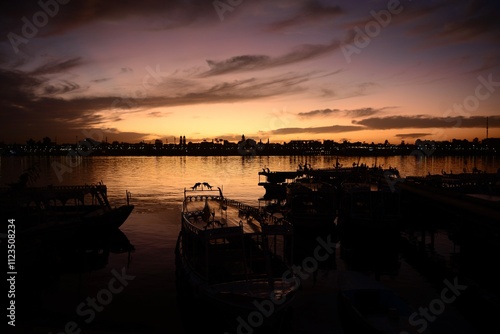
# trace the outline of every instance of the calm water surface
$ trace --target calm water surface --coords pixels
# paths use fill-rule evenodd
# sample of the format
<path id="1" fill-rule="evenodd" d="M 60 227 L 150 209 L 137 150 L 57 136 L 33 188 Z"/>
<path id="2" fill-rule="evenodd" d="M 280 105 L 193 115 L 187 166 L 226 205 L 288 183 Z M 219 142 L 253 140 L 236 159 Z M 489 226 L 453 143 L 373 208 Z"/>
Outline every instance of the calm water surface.
<path id="1" fill-rule="evenodd" d="M 161 209 L 163 205 L 172 202 L 176 203 L 182 200 L 183 188 L 192 186 L 195 182 L 206 182 L 216 186 L 222 186 L 227 197 L 257 205 L 259 199 L 264 193 L 263 188 L 258 185 L 259 179 L 258 172 L 267 167 L 272 171 L 295 171 L 299 164 L 309 163 L 314 168 L 332 168 L 336 162 L 336 157 L 325 156 L 313 157 L 283 156 L 261 157 L 251 157 L 231 156 L 229 157 L 89 157 L 85 158 L 45 157 L 1 158 L 0 181 L 4 183 L 15 181 L 21 172 L 36 162 L 41 168 L 41 176 L 37 184 L 70 185 L 103 181 L 108 187 L 108 196 L 117 201 L 123 200 L 126 190 L 131 192 L 137 206 L 136 211 L 148 210 L 153 211 Z M 369 166 L 395 167 L 400 171 L 401 177 L 438 174 L 442 171 L 460 173 L 465 169 L 469 171 L 474 167 L 487 172 L 496 172 L 500 165 L 500 159 L 493 157 L 432 157 L 397 156 L 393 157 L 339 157 L 339 163 L 348 167 L 355 163 L 364 163 Z"/>
<path id="2" fill-rule="evenodd" d="M 111 203 L 117 206 L 124 203 L 126 190 L 130 191 L 135 209 L 122 227 L 120 235 L 98 240 L 93 236 L 33 250 L 18 250 L 26 254 L 19 257 L 26 278 L 21 280 L 18 288 L 20 301 L 25 303 L 18 311 L 19 318 L 30 333 L 60 333 L 71 320 L 85 333 L 196 333 L 213 329 L 209 323 L 199 323 L 199 312 L 215 319 L 210 310 L 197 309 L 194 304 L 188 310 L 180 308 L 175 283 L 174 249 L 180 226 L 180 206 L 184 187 L 189 187 L 198 182 L 207 182 L 214 186 L 223 186 L 225 196 L 258 206 L 258 198 L 264 194 L 264 189 L 258 185 L 259 179 L 258 172 L 267 167 L 272 171 L 295 170 L 299 164 L 309 163 L 314 168 L 330 168 L 336 163 L 336 157 L 234 157 L 93 157 L 69 159 L 65 157 L 9 157 L 0 159 L 0 184 L 14 182 L 23 170 L 37 163 L 41 170 L 37 185 L 62 185 L 89 184 L 101 181 L 108 186 L 108 196 Z M 492 157 L 432 157 L 340 157 L 338 161 L 346 167 L 356 163 L 397 168 L 402 176 L 434 174 L 443 171 L 458 173 L 465 169 L 470 170 L 474 167 L 489 172 L 496 172 L 500 165 L 500 159 Z M 381 276 L 381 281 L 395 289 L 415 308 L 428 306 L 431 301 L 439 297 L 441 286 L 436 286 L 417 265 L 408 261 L 396 251 L 381 252 L 378 246 L 371 250 L 377 263 L 394 257 L 398 265 Z M 115 270 L 133 276 L 121 292 L 113 295 L 107 304 L 91 318 L 89 310 L 84 316 L 77 312 L 78 306 L 101 293 L 102 299 Z M 449 305 L 446 312 L 433 323 L 440 333 L 475 333 L 470 324 L 453 305 Z M 457 250 L 446 231 L 437 230 L 435 235 L 436 251 L 444 257 L 451 257 Z M 288 333 L 317 333 L 322 332 L 308 322 L 296 320 Z M 337 269 L 347 268 L 341 255 L 337 254 Z M 338 324 L 333 324 L 334 334 L 343 332 Z M 420 216 L 425 218 L 426 208 L 419 208 Z M 224 329 L 236 334 L 236 328 Z M 330 283 L 324 278 L 324 286 Z M 131 244 L 134 250 L 128 251 Z"/>

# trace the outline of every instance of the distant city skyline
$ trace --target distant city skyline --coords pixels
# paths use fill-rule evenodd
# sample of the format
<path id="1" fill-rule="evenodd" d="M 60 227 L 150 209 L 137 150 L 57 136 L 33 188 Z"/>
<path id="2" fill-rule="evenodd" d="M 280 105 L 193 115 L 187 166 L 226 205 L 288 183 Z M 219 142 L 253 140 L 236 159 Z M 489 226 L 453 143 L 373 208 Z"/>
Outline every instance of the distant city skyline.
<path id="1" fill-rule="evenodd" d="M 500 47 L 498 43 L 500 3 L 491 1 L 405 0 L 348 1 L 344 0 L 208 1 L 198 0 L 122 2 L 113 0 L 87 2 L 58 0 L 3 2 L 0 10 L 0 143 L 25 143 L 28 138 L 39 140 L 48 135 L 59 143 L 71 143 L 83 138 L 134 143 L 159 139 L 172 141 L 182 135 L 192 142 L 219 139 L 237 142 L 242 134 L 257 141 L 286 142 L 293 140 L 327 140 L 376 143 L 423 140 L 484 139 L 488 122 L 488 138 L 500 138 Z"/>
<path id="2" fill-rule="evenodd" d="M 163 145 L 180 145 L 197 144 L 206 142 L 210 142 L 216 144 L 222 144 L 226 142 L 234 144 L 239 143 L 245 140 L 249 140 L 256 143 L 269 144 L 287 144 L 295 142 L 316 142 L 320 143 L 331 142 L 339 144 L 345 142 L 349 143 L 378 144 L 390 143 L 392 145 L 408 144 L 412 145 L 421 142 L 451 142 L 456 141 L 479 142 L 491 140 L 500 142 L 500 137 L 493 137 L 483 138 L 475 137 L 470 140 L 467 138 L 449 138 L 442 140 L 435 140 L 431 138 L 426 138 L 420 137 L 407 140 L 399 138 L 398 141 L 390 141 L 386 139 L 382 141 L 351 140 L 345 139 L 340 140 L 328 139 L 321 139 L 299 138 L 286 141 L 272 141 L 269 139 L 265 140 L 247 137 L 243 134 L 240 138 L 233 139 L 213 138 L 206 138 L 198 140 L 192 140 L 183 136 L 168 138 L 156 138 L 148 140 L 143 139 L 135 142 L 127 141 L 113 140 L 106 137 L 96 138 L 95 136 L 83 137 L 75 136 L 74 141 L 60 142 L 57 137 L 44 136 L 43 138 L 29 138 L 18 142 L 8 143 L 0 141 L 1 145 L 63 145 L 71 145 L 80 144 L 88 140 L 95 145 L 106 143 L 109 144 L 115 143 L 138 144 L 144 143 L 149 144 L 161 143 Z"/>

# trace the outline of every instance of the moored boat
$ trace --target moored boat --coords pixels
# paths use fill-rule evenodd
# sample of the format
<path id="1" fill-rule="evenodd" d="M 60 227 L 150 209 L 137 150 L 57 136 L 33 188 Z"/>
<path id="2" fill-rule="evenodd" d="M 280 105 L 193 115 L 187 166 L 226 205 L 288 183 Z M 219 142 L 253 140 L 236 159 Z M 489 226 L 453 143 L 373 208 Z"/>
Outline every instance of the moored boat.
<path id="1" fill-rule="evenodd" d="M 287 197 L 286 204 L 287 212 L 286 216 L 294 226 L 302 231 L 317 232 L 332 232 L 335 227 L 335 220 L 337 216 L 337 191 L 336 187 L 328 183 L 319 181 L 313 178 L 306 177 L 295 180 L 296 181 L 287 185 Z"/>
<path id="2" fill-rule="evenodd" d="M 399 224 L 401 217 L 401 198 L 399 189 L 394 188 L 389 185 L 378 182 L 377 183 L 369 182 L 344 182 L 341 188 L 339 215 L 341 224 L 350 229 L 364 231 L 368 233 L 394 231 L 399 229 Z"/>
<path id="3" fill-rule="evenodd" d="M 128 218 L 134 207 L 130 202 L 130 192 L 126 192 L 126 204 L 118 207 L 112 207 L 107 196 L 107 186 L 101 182 L 97 184 L 66 186 L 55 186 L 51 185 L 43 187 L 13 187 L 0 189 L 0 196 L 2 200 L 0 211 L 3 216 L 16 220 L 16 230 L 23 235 L 41 236 L 46 235 L 53 237 L 62 236 L 66 237 L 76 233 L 87 232 L 97 233 L 104 230 L 118 229 Z"/>
<path id="4" fill-rule="evenodd" d="M 341 256 L 352 265 L 384 272 L 393 272 L 399 270 L 398 254 L 394 251 L 397 247 L 402 227 L 402 220 L 400 194 L 399 190 L 390 187 L 390 185 L 378 182 L 346 182 L 342 184 L 339 209 L 338 228 L 340 242 Z"/>
<path id="5" fill-rule="evenodd" d="M 188 289 L 194 295 L 222 308 L 226 312 L 242 315 L 259 310 L 258 305 L 265 303 L 273 305 L 273 315 L 287 308 L 292 301 L 297 287 L 296 281 L 290 268 L 292 257 L 293 227 L 285 220 L 275 218 L 241 202 L 225 198 L 220 187 L 214 188 L 205 182 L 196 184 L 190 188 L 184 189 L 184 196 L 181 220 L 181 229 L 176 248 L 176 262 L 179 281 L 185 283 L 184 289 Z"/>

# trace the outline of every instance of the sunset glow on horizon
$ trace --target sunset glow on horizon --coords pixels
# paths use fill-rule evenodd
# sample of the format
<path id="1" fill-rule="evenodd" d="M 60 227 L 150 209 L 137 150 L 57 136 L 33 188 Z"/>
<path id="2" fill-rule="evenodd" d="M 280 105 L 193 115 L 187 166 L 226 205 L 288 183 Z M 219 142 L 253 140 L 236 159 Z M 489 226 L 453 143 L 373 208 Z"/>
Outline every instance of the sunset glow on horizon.
<path id="1" fill-rule="evenodd" d="M 47 136 L 60 143 L 73 142 L 90 130 L 99 132 L 110 141 L 132 142 L 161 140 L 171 143 L 181 136 L 192 142 L 217 139 L 238 141 L 242 135 L 257 140 L 279 142 L 301 139 L 373 142 L 413 142 L 417 139 L 440 140 L 486 138 L 486 123 L 488 119 L 489 137 L 500 137 L 500 84 L 499 3 L 491 1 L 405 0 L 359 1 L 282 0 L 276 1 L 198 0 L 122 2 L 112 1 L 43 0 L 2 3 L 0 55 L 0 111 L 2 116 L 0 143 L 23 143 L 30 138 L 37 140 Z"/>

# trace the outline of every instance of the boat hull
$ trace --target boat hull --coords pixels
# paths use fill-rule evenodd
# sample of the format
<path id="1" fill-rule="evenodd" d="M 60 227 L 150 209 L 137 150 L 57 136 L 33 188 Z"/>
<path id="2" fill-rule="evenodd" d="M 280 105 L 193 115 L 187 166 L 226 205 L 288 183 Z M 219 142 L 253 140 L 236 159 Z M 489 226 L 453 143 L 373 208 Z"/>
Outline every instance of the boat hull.
<path id="1" fill-rule="evenodd" d="M 35 236 L 55 238 L 60 237 L 68 237 L 76 233 L 94 233 L 119 228 L 127 219 L 135 207 L 129 204 L 129 195 L 127 191 L 127 204 L 119 207 L 111 207 L 107 197 L 107 187 L 101 183 L 93 185 L 57 186 L 14 188 L 7 188 L 1 189 L 0 194 L 1 203 L 0 208 L 0 213 L 2 217 L 16 220 L 16 232 L 25 236 Z"/>
<path id="2" fill-rule="evenodd" d="M 119 229 L 127 219 L 134 209 L 134 205 L 125 205 L 105 212 L 100 210 L 92 211 L 84 216 L 70 216 L 60 217 L 56 219 L 51 219 L 33 224 L 26 228 L 21 228 L 18 233 L 23 237 L 35 237 L 47 239 L 54 239 L 68 238 L 82 234 L 88 234 L 103 233 L 114 230 Z M 15 219 L 20 226 L 32 217 L 21 217 Z"/>
<path id="3" fill-rule="evenodd" d="M 246 281 L 231 281 L 211 284 L 198 273 L 182 255 L 182 236 L 181 232 L 176 249 L 176 279 L 178 296 L 181 304 L 186 308 L 185 312 L 193 313 L 193 305 L 201 306 L 204 310 L 210 309 L 216 313 L 211 315 L 211 320 L 217 322 L 217 326 L 221 326 L 222 321 L 225 326 L 224 331 L 235 329 L 239 326 L 245 326 L 253 331 L 258 328 L 274 332 L 273 328 L 279 327 L 287 315 L 287 311 L 294 301 L 297 288 L 294 279 L 288 281 L 282 278 L 274 279 L 274 289 L 270 289 L 268 279 L 263 277 Z"/>
<path id="4" fill-rule="evenodd" d="M 196 304 L 200 301 L 206 304 L 206 308 L 216 310 L 234 324 L 235 319 L 246 319 L 253 314 L 263 321 L 254 327 L 271 325 L 288 307 L 293 302 L 297 286 L 297 281 L 293 273 L 283 277 L 289 270 L 292 259 L 293 227 L 287 221 L 262 212 L 257 208 L 224 197 L 220 188 L 213 190 L 209 186 L 201 187 L 200 183 L 184 191 L 183 210 L 181 216 L 181 229 L 176 246 L 176 273 L 179 294 L 183 301 L 197 299 L 190 304 Z"/>

